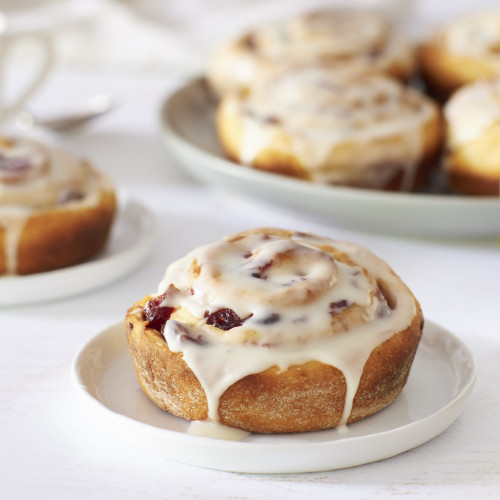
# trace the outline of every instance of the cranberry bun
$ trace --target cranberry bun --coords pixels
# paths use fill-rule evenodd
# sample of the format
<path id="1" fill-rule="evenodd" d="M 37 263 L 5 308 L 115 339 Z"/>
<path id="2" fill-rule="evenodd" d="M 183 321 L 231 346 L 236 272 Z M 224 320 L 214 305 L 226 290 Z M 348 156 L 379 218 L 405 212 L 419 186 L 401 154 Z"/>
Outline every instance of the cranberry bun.
<path id="1" fill-rule="evenodd" d="M 355 244 L 309 234 L 263 227 L 236 234 L 197 249 L 169 266 L 156 294 L 146 296 L 130 307 L 125 322 L 130 351 L 138 380 L 144 391 L 155 404 L 170 413 L 188 420 L 211 421 L 252 432 L 280 433 L 318 430 L 350 423 L 374 414 L 394 401 L 405 385 L 422 332 L 423 317 L 417 300 L 387 264 L 366 249 Z"/>

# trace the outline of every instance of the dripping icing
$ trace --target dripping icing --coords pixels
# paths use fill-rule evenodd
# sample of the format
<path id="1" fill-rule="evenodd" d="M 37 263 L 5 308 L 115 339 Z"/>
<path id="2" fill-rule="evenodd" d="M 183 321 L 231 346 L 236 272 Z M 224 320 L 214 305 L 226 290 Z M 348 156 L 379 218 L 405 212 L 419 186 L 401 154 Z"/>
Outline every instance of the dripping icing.
<path id="1" fill-rule="evenodd" d="M 333 72 L 327 72 L 318 68 L 305 68 L 286 72 L 257 89 L 242 102 L 233 97 L 225 100 L 229 114 L 234 114 L 239 106 L 242 117 L 242 141 L 239 161 L 250 166 L 262 151 L 269 147 L 278 149 L 283 147 L 283 153 L 291 152 L 309 172 L 313 181 L 331 183 L 342 183 L 345 178 L 361 181 L 368 180 L 368 185 L 377 186 L 382 185 L 395 173 L 390 169 L 374 168 L 374 166 L 392 165 L 403 171 L 403 189 L 411 187 L 424 146 L 423 139 L 423 127 L 433 116 L 435 108 L 412 90 L 403 88 L 399 83 L 379 75 L 364 75 L 360 78 L 351 78 L 356 75 L 349 70 Z M 329 165 L 336 150 L 351 141 L 363 147 L 363 154 L 349 155 L 349 169 L 337 165 L 333 170 Z M 280 128 L 285 131 L 289 140 L 278 142 Z M 386 140 L 394 136 L 399 140 Z"/>
<path id="2" fill-rule="evenodd" d="M 162 305 L 175 305 L 179 310 L 166 322 L 163 334 L 171 352 L 181 352 L 185 361 L 197 377 L 206 394 L 209 420 L 217 423 L 219 400 L 229 386 L 248 375 L 261 372 L 276 365 L 281 371 L 314 360 L 336 367 L 344 373 L 347 389 L 341 425 L 347 422 L 364 366 L 373 349 L 391 337 L 394 333 L 405 329 L 415 314 L 416 305 L 410 293 L 384 262 L 369 252 L 353 244 L 298 235 L 285 242 L 274 236 L 264 241 L 261 234 L 254 234 L 236 242 L 227 242 L 200 247 L 169 267 L 158 289 L 160 294 L 172 284 L 181 291 L 173 300 Z M 337 261 L 332 273 L 336 279 L 328 278 L 334 284 L 319 299 L 303 306 L 288 307 L 283 302 L 270 308 L 263 287 L 255 296 L 247 295 L 240 297 L 226 283 L 238 281 L 237 273 L 230 276 L 230 280 L 222 281 L 222 290 L 214 294 L 199 289 L 207 285 L 201 271 L 193 282 L 188 273 L 194 262 L 202 270 L 205 263 L 221 259 L 217 273 L 224 274 L 227 270 L 224 264 L 238 268 L 241 260 L 247 258 L 248 253 L 256 253 L 267 245 L 274 245 L 275 255 L 297 246 L 311 250 L 316 245 L 332 246 L 350 257 L 356 264 Z M 214 299 L 216 306 L 232 307 L 241 317 L 252 313 L 242 325 L 225 332 L 206 324 L 202 311 L 211 306 Z M 366 321 L 356 320 L 351 323 L 353 327 L 345 330 L 339 329 L 333 335 L 328 304 L 354 304 L 362 306 L 366 312 Z M 389 307 L 368 290 L 375 287 L 378 279 L 385 281 L 397 297 L 397 305 Z M 190 338 L 203 338 L 203 342 L 186 341 L 186 337 L 178 334 L 178 323 L 189 318 L 189 324 L 181 323 Z M 272 312 L 278 316 L 279 320 L 267 322 L 261 320 Z M 243 271 L 241 281 L 246 288 L 250 280 Z M 304 338 L 305 329 L 316 334 Z M 313 259 L 312 266 L 322 252 L 316 248 L 317 255 Z M 283 288 L 275 282 L 266 288 Z M 362 269 L 367 269 L 374 277 L 363 274 Z M 267 280 L 253 278 L 256 284 Z M 208 280 L 209 288 L 214 283 Z"/>

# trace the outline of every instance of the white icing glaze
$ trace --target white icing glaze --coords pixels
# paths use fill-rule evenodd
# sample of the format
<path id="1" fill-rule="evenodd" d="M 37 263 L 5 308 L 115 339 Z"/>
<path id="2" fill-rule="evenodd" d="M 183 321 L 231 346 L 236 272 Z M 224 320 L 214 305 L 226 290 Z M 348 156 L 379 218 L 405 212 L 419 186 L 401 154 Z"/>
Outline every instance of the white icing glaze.
<path id="1" fill-rule="evenodd" d="M 307 61 L 313 58 L 335 57 L 344 59 L 350 57 L 373 57 L 373 52 L 378 49 L 382 52 L 385 47 L 386 39 L 390 34 L 389 27 L 385 20 L 371 12 L 352 9 L 337 9 L 329 11 L 312 13 L 272 23 L 255 31 L 252 36 L 252 41 L 256 50 L 271 58 L 285 58 L 296 61 Z"/>
<path id="2" fill-rule="evenodd" d="M 108 182 L 96 173 L 88 163 L 74 158 L 70 153 L 58 148 L 45 146 L 34 141 L 26 139 L 0 139 L 0 224 L 5 230 L 5 249 L 7 261 L 7 273 L 15 274 L 17 266 L 17 248 L 25 224 L 30 216 L 59 206 L 72 209 L 96 205 L 100 198 L 99 185 L 106 186 Z M 76 194 L 77 198 L 72 201 L 71 196 Z"/>
<path id="3" fill-rule="evenodd" d="M 219 399 L 229 386 L 250 374 L 259 373 L 275 365 L 281 370 L 315 360 L 337 367 L 344 375 L 348 387 L 341 424 L 347 422 L 364 365 L 374 348 L 408 326 L 416 312 L 415 301 L 407 288 L 385 263 L 367 250 L 357 245 L 301 233 L 289 237 L 277 231 L 243 233 L 236 239 L 229 237 L 218 243 L 201 247 L 169 266 L 158 288 L 158 296 L 167 291 L 161 305 L 177 308 L 166 323 L 163 334 L 171 352 L 182 352 L 183 358 L 197 377 L 206 393 L 210 420 L 217 422 Z M 208 323 L 215 312 L 229 308 L 241 318 L 240 325 L 224 330 Z M 379 288 L 378 280 L 382 280 L 398 299 L 386 301 Z M 338 256 L 338 251 L 347 256 Z"/>
<path id="4" fill-rule="evenodd" d="M 252 86 L 262 78 L 266 78 L 274 72 L 297 65 L 339 62 L 343 65 L 354 64 L 379 71 L 389 71 L 394 64 L 410 75 L 413 64 L 413 54 L 409 43 L 383 18 L 373 11 L 343 8 L 303 14 L 264 25 L 236 39 L 222 45 L 215 51 L 209 65 L 208 75 L 213 84 L 222 94 L 229 90 L 236 90 L 231 86 Z"/>
<path id="5" fill-rule="evenodd" d="M 494 80 L 482 81 L 463 87 L 456 92 L 445 105 L 444 110 L 444 115 L 447 123 L 448 145 L 452 150 L 477 138 L 490 126 L 500 121 L 500 79 Z"/>
<path id="6" fill-rule="evenodd" d="M 437 32 L 436 37 L 437 42 L 450 51 L 455 53 L 473 57 L 487 62 L 500 70 L 500 13 L 496 12 L 481 12 L 481 13 L 462 15 L 447 25 Z"/>
<path id="7" fill-rule="evenodd" d="M 250 433 L 242 430 L 226 426 L 216 422 L 198 421 L 192 421 L 188 428 L 188 434 L 219 439 L 234 441 L 241 441 L 250 435 Z"/>
<path id="8" fill-rule="evenodd" d="M 236 108 L 243 118 L 243 140 L 239 161 L 250 166 L 262 150 L 272 145 L 272 149 L 287 148 L 307 170 L 313 181 L 333 184 L 354 183 L 376 187 L 383 186 L 394 173 L 395 169 L 403 169 L 403 190 L 411 187 L 423 149 L 423 131 L 426 123 L 434 117 L 436 112 L 434 106 L 415 91 L 403 87 L 399 82 L 380 75 L 370 74 L 357 74 L 348 70 L 331 72 L 322 68 L 304 68 L 286 72 L 257 89 L 247 98 L 232 96 L 225 98 L 230 112 Z M 340 148 L 347 143 L 357 145 L 355 152 L 332 166 L 332 158 L 341 158 L 347 154 Z M 281 130 L 291 139 L 283 146 L 275 139 Z"/>

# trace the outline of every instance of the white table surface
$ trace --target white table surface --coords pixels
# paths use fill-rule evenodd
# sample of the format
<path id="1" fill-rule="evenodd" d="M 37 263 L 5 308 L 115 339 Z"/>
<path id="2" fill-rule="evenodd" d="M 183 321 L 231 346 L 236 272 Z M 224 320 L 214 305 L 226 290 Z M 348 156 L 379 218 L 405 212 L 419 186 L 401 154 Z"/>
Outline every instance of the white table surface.
<path id="1" fill-rule="evenodd" d="M 430 498 L 500 498 L 500 392 L 498 385 L 500 370 L 500 241 L 442 242 L 383 237 L 337 229 L 326 220 L 205 187 L 192 180 L 169 158 L 160 139 L 158 110 L 165 96 L 181 79 L 170 74 L 138 75 L 60 69 L 55 72 L 32 104 L 39 113 L 98 92 L 113 92 L 119 104 L 115 111 L 73 133 L 50 137 L 76 153 L 90 158 L 127 193 L 154 211 L 160 219 L 160 238 L 150 257 L 138 270 L 98 290 L 61 301 L 0 309 L 0 497 L 7 499 L 105 498 L 110 499 L 165 498 L 270 499 L 339 498 L 345 499 Z M 130 446 L 106 432 L 82 407 L 71 385 L 70 368 L 73 356 L 83 343 L 108 326 L 122 319 L 128 306 L 148 292 L 154 292 L 168 262 L 194 247 L 235 231 L 265 225 L 307 230 L 364 244 L 391 264 L 419 298 L 426 317 L 450 330 L 467 344 L 477 360 L 478 380 L 464 412 L 446 432 L 422 446 L 386 460 L 354 468 L 328 472 L 285 475 L 254 475 L 207 470 L 162 459 Z"/>

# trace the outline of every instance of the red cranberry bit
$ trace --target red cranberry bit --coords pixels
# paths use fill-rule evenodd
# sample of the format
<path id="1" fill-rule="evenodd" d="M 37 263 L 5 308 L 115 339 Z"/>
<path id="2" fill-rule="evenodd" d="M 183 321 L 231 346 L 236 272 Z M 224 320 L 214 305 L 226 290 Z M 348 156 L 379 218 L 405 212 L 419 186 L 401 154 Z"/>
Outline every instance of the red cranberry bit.
<path id="1" fill-rule="evenodd" d="M 179 337 L 183 341 L 188 341 L 198 345 L 206 345 L 207 343 L 205 339 L 204 339 L 200 333 L 198 336 L 194 337 L 188 334 L 184 334 Z"/>
<path id="2" fill-rule="evenodd" d="M 143 321 L 151 321 L 154 317 L 161 303 L 165 299 L 166 292 L 154 298 L 153 298 L 148 301 L 143 309 Z"/>
<path id="3" fill-rule="evenodd" d="M 344 300 L 339 301 L 330 303 L 329 306 L 329 313 L 330 315 L 334 315 L 340 312 L 345 309 L 350 305 L 348 301 L 344 299 Z"/>
<path id="4" fill-rule="evenodd" d="M 252 277 L 260 279 L 267 279 L 266 271 L 273 265 L 273 260 L 270 260 L 254 268 L 252 274 L 251 272 Z"/>
<path id="5" fill-rule="evenodd" d="M 210 314 L 206 313 L 205 315 L 207 318 L 207 324 L 218 328 L 226 331 L 231 329 L 242 325 L 243 321 L 232 309 L 228 308 L 222 308 Z"/>
<path id="6" fill-rule="evenodd" d="M 279 321 L 281 316 L 277 313 L 272 313 L 267 316 L 261 319 L 256 321 L 257 323 L 266 325 L 275 323 Z"/>
<path id="7" fill-rule="evenodd" d="M 165 325 L 166 321 L 170 319 L 171 314 L 173 313 L 174 309 L 173 307 L 158 307 L 155 315 L 152 320 L 149 321 L 148 327 L 152 328 L 160 332 L 163 332 Z"/>
<path id="8" fill-rule="evenodd" d="M 194 343 L 198 345 L 206 345 L 207 341 L 203 338 L 201 334 L 197 335 L 196 337 L 192 335 L 192 333 L 187 325 L 180 323 L 177 321 L 172 321 L 171 325 L 173 330 L 176 335 L 178 335 L 181 341 L 186 341 Z"/>
<path id="9" fill-rule="evenodd" d="M 143 310 L 143 320 L 149 322 L 147 326 L 156 330 L 162 333 L 166 322 L 169 319 L 175 308 L 166 306 L 161 306 L 161 304 L 165 298 L 167 292 L 163 293 L 163 294 L 148 301 L 146 305 Z"/>

